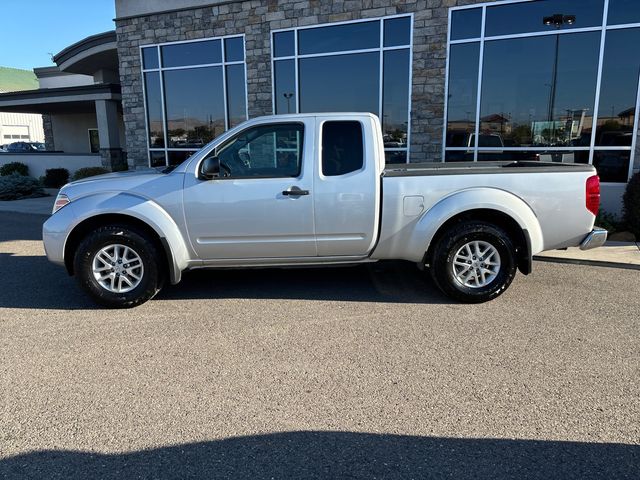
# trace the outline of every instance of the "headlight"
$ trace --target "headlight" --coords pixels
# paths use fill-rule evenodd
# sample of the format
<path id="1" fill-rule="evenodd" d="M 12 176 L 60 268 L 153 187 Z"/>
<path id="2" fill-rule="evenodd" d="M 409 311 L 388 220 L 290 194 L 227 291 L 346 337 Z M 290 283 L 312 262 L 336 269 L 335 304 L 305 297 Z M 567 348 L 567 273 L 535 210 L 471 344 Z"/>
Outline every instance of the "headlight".
<path id="1" fill-rule="evenodd" d="M 59 210 L 70 202 L 69 197 L 65 194 L 59 193 L 56 198 L 53 209 L 52 214 L 56 213 Z"/>

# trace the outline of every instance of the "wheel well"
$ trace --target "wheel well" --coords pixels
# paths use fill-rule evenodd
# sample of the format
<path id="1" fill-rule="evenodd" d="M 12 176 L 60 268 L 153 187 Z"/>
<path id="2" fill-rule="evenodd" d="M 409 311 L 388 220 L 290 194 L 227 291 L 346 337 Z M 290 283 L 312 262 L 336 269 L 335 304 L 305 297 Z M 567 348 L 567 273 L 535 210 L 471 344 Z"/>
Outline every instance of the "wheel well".
<path id="1" fill-rule="evenodd" d="M 531 253 L 530 239 L 527 230 L 521 228 L 519 224 L 510 216 L 500 211 L 488 209 L 476 209 L 466 211 L 454 216 L 446 221 L 437 231 L 432 240 L 425 255 L 424 262 L 428 264 L 431 262 L 431 257 L 434 247 L 447 230 L 454 225 L 463 221 L 474 220 L 486 221 L 500 227 L 506 231 L 514 244 L 516 251 L 516 256 L 518 264 L 518 269 L 525 275 L 531 273 L 532 267 L 531 262 L 532 258 Z"/>
<path id="2" fill-rule="evenodd" d="M 91 231 L 99 227 L 115 224 L 132 227 L 146 234 L 154 243 L 165 263 L 163 267 L 165 272 L 167 272 L 171 261 L 169 257 L 170 253 L 167 249 L 163 241 L 155 230 L 143 221 L 131 216 L 122 214 L 104 214 L 88 218 L 77 225 L 72 231 L 66 241 L 64 252 L 64 260 L 65 266 L 69 275 L 74 275 L 74 259 L 75 253 L 80 243 L 86 236 Z"/>

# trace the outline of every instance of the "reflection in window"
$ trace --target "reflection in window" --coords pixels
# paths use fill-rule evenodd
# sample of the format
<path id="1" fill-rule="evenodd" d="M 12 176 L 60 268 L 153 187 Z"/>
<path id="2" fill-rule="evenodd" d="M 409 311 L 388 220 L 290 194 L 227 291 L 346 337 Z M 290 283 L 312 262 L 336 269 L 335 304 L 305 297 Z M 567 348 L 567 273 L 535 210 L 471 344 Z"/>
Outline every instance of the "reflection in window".
<path id="1" fill-rule="evenodd" d="M 410 44 L 411 24 L 411 17 L 400 17 L 398 18 L 392 18 L 384 21 L 384 35 L 383 39 L 384 47 L 401 46 Z"/>
<path id="2" fill-rule="evenodd" d="M 143 65 L 148 68 L 154 67 L 160 71 L 147 71 L 143 73 L 145 92 L 145 104 L 149 137 L 148 141 L 150 165 L 155 166 L 179 163 L 224 131 L 246 120 L 246 84 L 243 37 L 237 36 L 228 38 L 160 45 L 162 65 L 157 65 L 157 46 L 142 48 Z M 223 47 L 226 59 L 223 63 Z M 164 92 L 164 116 L 162 97 Z"/>
<path id="3" fill-rule="evenodd" d="M 158 56 L 157 47 L 153 46 L 155 47 L 142 48 L 143 66 L 144 69 L 157 69 L 159 65 L 158 60 Z"/>
<path id="4" fill-rule="evenodd" d="M 385 151 L 385 160 L 386 164 L 402 164 L 408 162 L 407 154 L 407 150 L 401 151 L 397 151 Z"/>
<path id="5" fill-rule="evenodd" d="M 550 31 L 556 28 L 560 28 L 564 30 L 579 28 L 593 27 L 602 25 L 604 5 L 604 0 L 539 0 L 537 1 L 513 3 L 487 7 L 486 14 L 485 37 L 494 36 L 525 33 L 531 32 Z M 575 17 L 574 21 L 557 26 L 544 24 L 544 18 L 558 13 Z"/>
<path id="6" fill-rule="evenodd" d="M 410 58 L 408 49 L 394 50 L 384 52 L 383 87 L 383 135 L 386 148 L 407 148 L 408 126 L 407 121 L 408 117 L 409 87 L 407 79 L 410 72 Z"/>
<path id="7" fill-rule="evenodd" d="M 379 53 L 369 53 L 303 58 L 299 60 L 300 104 L 301 113 L 312 112 L 325 112 L 348 111 L 379 113 Z"/>
<path id="8" fill-rule="evenodd" d="M 295 55 L 295 46 L 294 31 L 286 31 L 284 32 L 277 32 L 273 34 L 273 43 L 274 57 L 286 57 Z"/>
<path id="9" fill-rule="evenodd" d="M 364 164 L 362 124 L 356 121 L 327 121 L 322 126 L 322 174 L 325 176 L 335 176 L 344 175 L 361 169 Z"/>
<path id="10" fill-rule="evenodd" d="M 174 150 L 170 150 L 168 153 L 168 164 L 171 166 L 175 166 L 180 164 L 190 157 L 194 152 L 192 151 L 188 151 L 184 150 L 180 151 Z"/>
<path id="11" fill-rule="evenodd" d="M 370 112 L 380 117 L 387 151 L 395 150 L 387 158 L 393 157 L 394 161 L 406 160 L 409 146 L 410 87 L 409 82 L 411 75 L 411 15 L 406 15 L 365 21 L 276 32 L 272 36 L 273 55 L 274 103 L 275 114 L 302 112 Z M 295 51 L 294 35 L 298 35 L 298 52 Z M 284 60 L 285 55 L 293 58 Z"/>
<path id="12" fill-rule="evenodd" d="M 226 38 L 224 41 L 225 47 L 225 62 L 235 62 L 244 60 L 244 43 L 242 37 L 234 37 L 230 38 Z"/>
<path id="13" fill-rule="evenodd" d="M 163 72 L 167 129 L 169 147 L 180 148 L 199 149 L 225 130 L 224 100 L 222 78 L 222 67 L 207 67 L 198 69 L 171 70 Z"/>
<path id="14" fill-rule="evenodd" d="M 165 146 L 161 99 L 160 76 L 159 72 L 149 72 L 144 74 L 145 84 L 145 89 L 147 112 L 147 120 L 149 139 L 148 137 L 149 146 L 162 148 Z"/>
<path id="15" fill-rule="evenodd" d="M 627 183 L 629 175 L 629 168 L 631 153 L 630 151 L 594 151 L 593 164 L 596 168 L 602 182 L 606 182 Z"/>
<path id="16" fill-rule="evenodd" d="M 295 60 L 281 60 L 274 62 L 274 76 L 275 84 L 274 89 L 276 114 L 281 114 L 296 113 L 297 109 L 297 99 L 295 95 Z"/>
<path id="17" fill-rule="evenodd" d="M 260 177 L 264 178 L 281 177 L 297 177 L 300 173 L 302 164 L 303 140 L 304 128 L 302 124 L 293 123 L 287 124 L 262 125 L 245 130 L 220 147 L 216 153 L 227 176 L 234 178 Z"/>
<path id="18" fill-rule="evenodd" d="M 380 44 L 380 25 L 379 21 L 373 21 L 369 22 L 359 22 L 340 25 L 302 29 L 298 31 L 298 42 L 299 54 L 309 54 L 326 53 L 374 48 L 379 48 Z"/>
<path id="19" fill-rule="evenodd" d="M 638 84 L 638 77 L 640 70 L 640 54 L 629 55 L 640 43 L 640 28 L 633 29 L 613 30 L 607 33 L 602 71 L 601 91 L 596 134 L 596 146 L 631 146 L 632 142 Z"/>
<path id="20" fill-rule="evenodd" d="M 474 38 L 479 38 L 481 35 L 482 8 L 475 8 L 473 9 L 454 10 L 451 15 L 451 40 L 456 40 Z"/>
<path id="21" fill-rule="evenodd" d="M 600 33 L 590 32 L 571 35 L 558 35 L 513 39 L 487 42 L 485 46 L 480 117 L 480 129 L 482 134 L 499 136 L 504 146 L 569 146 L 588 145 L 595 99 Z"/>
<path id="22" fill-rule="evenodd" d="M 475 123 L 477 103 L 477 91 L 479 56 L 479 43 L 470 43 L 450 46 L 448 98 L 447 123 L 447 133 L 446 146 L 451 147 L 458 147 L 475 146 L 471 141 L 471 133 L 475 132 Z"/>
<path id="23" fill-rule="evenodd" d="M 534 161 L 560 163 L 588 163 L 589 157 L 589 152 L 585 150 L 569 151 L 564 150 L 560 151 L 555 151 L 551 150 L 547 151 L 539 151 L 504 150 L 495 147 L 491 149 L 479 152 L 478 157 L 478 161 Z M 473 161 L 473 156 L 465 152 L 449 152 L 456 154 L 464 154 L 457 157 L 462 157 L 459 161 Z"/>
<path id="24" fill-rule="evenodd" d="M 161 46 L 162 68 L 220 63 L 222 60 L 221 40 L 208 40 L 206 41 L 198 41 Z"/>
<path id="25" fill-rule="evenodd" d="M 639 23 L 640 21 L 640 2 L 637 0 L 609 0 L 608 25 Z"/>
<path id="26" fill-rule="evenodd" d="M 150 166 L 155 168 L 156 167 L 163 167 L 167 165 L 165 152 L 164 150 L 162 151 L 151 151 L 150 154 Z"/>
<path id="27" fill-rule="evenodd" d="M 226 66 L 226 87 L 228 106 L 228 117 L 229 129 L 243 122 L 246 118 L 246 103 L 245 78 L 244 65 L 240 64 L 235 64 Z"/>

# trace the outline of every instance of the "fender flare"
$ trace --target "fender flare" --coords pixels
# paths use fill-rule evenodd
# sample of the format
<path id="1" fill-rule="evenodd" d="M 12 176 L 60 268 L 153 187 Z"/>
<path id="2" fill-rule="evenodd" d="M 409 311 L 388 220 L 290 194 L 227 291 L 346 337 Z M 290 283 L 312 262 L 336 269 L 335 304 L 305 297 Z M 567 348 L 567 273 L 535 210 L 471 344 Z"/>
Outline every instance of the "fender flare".
<path id="1" fill-rule="evenodd" d="M 91 194 L 74 200 L 65 208 L 71 208 L 74 214 L 74 222 L 70 225 L 64 243 L 63 250 L 65 257 L 69 238 L 79 225 L 88 220 L 103 215 L 117 215 L 125 217 L 131 217 L 147 225 L 157 234 L 163 247 L 169 268 L 170 281 L 173 285 L 181 280 L 181 273 L 189 264 L 190 256 L 187 244 L 174 220 L 159 204 L 143 196 L 121 192 Z"/>
<path id="2" fill-rule="evenodd" d="M 528 204 L 514 194 L 495 188 L 482 187 L 459 191 L 442 199 L 422 215 L 416 224 L 410 237 L 407 251 L 412 253 L 410 260 L 421 262 L 433 239 L 442 226 L 449 220 L 458 215 L 475 210 L 491 210 L 499 212 L 513 219 L 523 231 L 524 237 L 530 242 L 529 255 L 531 256 L 543 250 L 544 241 L 540 224 L 534 212 Z"/>

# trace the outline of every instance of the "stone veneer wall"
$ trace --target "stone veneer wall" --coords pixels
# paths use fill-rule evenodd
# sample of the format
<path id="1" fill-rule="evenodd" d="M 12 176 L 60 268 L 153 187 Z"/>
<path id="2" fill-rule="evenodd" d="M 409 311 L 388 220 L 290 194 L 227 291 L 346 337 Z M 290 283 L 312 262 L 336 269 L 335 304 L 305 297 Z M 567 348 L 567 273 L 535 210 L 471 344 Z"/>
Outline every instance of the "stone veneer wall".
<path id="1" fill-rule="evenodd" d="M 327 1 L 311 0 L 299 1 L 275 0 L 261 1 L 250 0 L 229 2 L 225 4 L 116 20 L 124 118 L 129 163 L 133 166 L 147 166 L 147 143 L 139 45 L 241 34 L 246 34 L 247 87 L 249 117 L 272 114 L 271 57 L 270 31 L 278 29 L 407 13 L 414 13 L 413 68 L 410 162 L 441 161 L 442 143 L 448 13 L 449 7 L 483 2 L 487 0 L 413 0 L 403 1 L 363 0 Z"/>
<path id="2" fill-rule="evenodd" d="M 54 138 L 53 133 L 53 126 L 52 122 L 51 115 L 47 114 L 43 114 L 42 117 L 44 134 L 45 142 L 44 140 L 46 150 L 51 151 L 55 150 Z"/>

